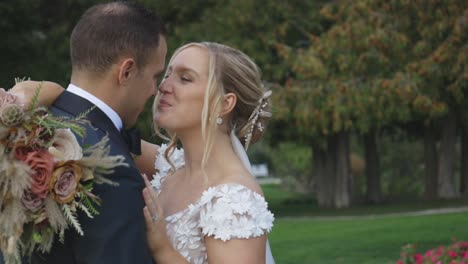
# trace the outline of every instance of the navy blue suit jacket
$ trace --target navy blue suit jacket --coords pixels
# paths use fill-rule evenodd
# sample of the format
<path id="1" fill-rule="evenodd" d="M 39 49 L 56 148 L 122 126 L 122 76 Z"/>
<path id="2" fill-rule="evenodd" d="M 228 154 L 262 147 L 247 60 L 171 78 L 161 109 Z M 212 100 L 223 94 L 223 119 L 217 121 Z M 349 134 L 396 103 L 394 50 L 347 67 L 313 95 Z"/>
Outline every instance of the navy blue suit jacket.
<path id="1" fill-rule="evenodd" d="M 111 155 L 124 155 L 128 167 L 117 167 L 112 175 L 107 176 L 120 186 L 95 185 L 93 192 L 102 199 L 102 204 L 98 209 L 100 214 L 91 219 L 84 214 L 80 214 L 78 217 L 85 235 L 81 236 L 71 227 L 66 231 L 64 245 L 56 238 L 49 254 L 36 254 L 31 258 L 31 263 L 64 264 L 126 264 L 130 263 L 149 264 L 153 263 L 147 243 L 143 210 L 144 204 L 142 193 L 144 182 L 138 170 L 120 133 L 112 122 L 99 108 L 95 107 L 86 118 L 91 122 L 92 127 L 87 127 L 86 138 L 80 139 L 83 146 L 92 145 L 100 141 L 105 135 L 109 135 L 109 144 L 111 148 Z M 51 108 L 53 115 L 75 117 L 95 106 L 91 102 L 74 94 L 65 91 L 58 98 Z"/>

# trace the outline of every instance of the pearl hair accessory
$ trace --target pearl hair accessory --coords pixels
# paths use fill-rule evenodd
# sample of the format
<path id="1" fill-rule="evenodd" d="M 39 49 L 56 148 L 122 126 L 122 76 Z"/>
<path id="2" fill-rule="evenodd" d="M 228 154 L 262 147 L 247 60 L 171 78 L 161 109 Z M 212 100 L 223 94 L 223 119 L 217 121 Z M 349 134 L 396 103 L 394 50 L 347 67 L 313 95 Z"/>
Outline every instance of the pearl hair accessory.
<path id="1" fill-rule="evenodd" d="M 250 125 L 249 132 L 244 136 L 245 138 L 245 145 L 244 147 L 247 152 L 247 150 L 251 142 L 253 131 L 256 125 L 259 131 L 263 131 L 264 127 L 263 127 L 262 123 L 257 123 L 259 117 L 270 117 L 273 115 L 269 112 L 264 110 L 267 105 L 268 105 L 268 101 L 266 101 L 272 94 L 272 90 L 268 90 L 270 91 L 265 92 L 258 102 L 259 102 L 258 106 L 254 109 L 251 115 L 248 120 L 248 125 Z"/>

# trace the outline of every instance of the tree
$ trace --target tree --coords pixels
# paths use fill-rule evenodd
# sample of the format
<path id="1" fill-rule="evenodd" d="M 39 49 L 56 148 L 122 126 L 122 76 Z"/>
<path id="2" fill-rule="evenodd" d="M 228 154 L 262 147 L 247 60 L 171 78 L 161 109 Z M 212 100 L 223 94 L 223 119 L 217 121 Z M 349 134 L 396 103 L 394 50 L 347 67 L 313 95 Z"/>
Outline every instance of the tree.
<path id="1" fill-rule="evenodd" d="M 340 147 L 341 155 L 333 155 L 337 146 L 350 131 L 355 131 L 364 136 L 367 163 L 367 196 L 369 202 L 378 202 L 381 197 L 379 183 L 376 131 L 397 125 L 402 126 L 415 122 L 428 123 L 438 121 L 441 117 L 451 126 L 445 126 L 439 162 L 439 196 L 448 198 L 453 187 L 453 167 L 450 162 L 454 148 L 454 116 L 448 105 L 458 105 L 452 102 L 455 97 L 461 102 L 466 90 L 466 71 L 463 63 L 466 56 L 466 37 L 460 33 L 466 31 L 466 4 L 456 1 L 449 1 L 443 4 L 438 1 L 337 1 L 325 6 L 320 13 L 334 23 L 326 33 L 319 35 L 310 34 L 311 43 L 309 47 L 296 49 L 283 44 L 278 45 L 279 51 L 290 64 L 294 72 L 293 76 L 276 98 L 281 110 L 281 118 L 305 127 L 304 134 L 310 136 L 312 142 L 328 142 L 324 144 L 313 143 L 315 161 L 323 164 L 316 169 L 320 192 L 318 196 L 319 204 L 330 206 L 327 196 L 335 206 L 343 204 L 331 191 L 330 187 L 338 182 L 339 177 L 350 177 L 336 174 L 336 170 L 329 170 L 333 163 L 327 160 L 331 157 L 340 168 L 349 163 L 338 161 L 345 156 L 346 147 Z M 435 137 L 429 133 L 426 137 L 426 142 L 431 142 Z M 429 152 L 427 160 L 434 161 L 433 152 Z"/>
<path id="2" fill-rule="evenodd" d="M 386 24 L 388 18 L 372 10 L 376 3 L 339 1 L 324 7 L 321 11 L 322 15 L 335 23 L 327 32 L 318 36 L 310 34 L 311 44 L 308 48 L 293 49 L 285 45 L 277 46 L 285 59 L 291 63 L 294 74 L 287 86 L 277 95 L 277 103 L 282 110 L 280 117 L 292 121 L 305 128 L 303 132 L 309 136 L 313 146 L 318 187 L 318 201 L 323 206 L 345 207 L 350 205 L 352 179 L 349 173 L 349 132 L 356 131 L 365 138 L 367 181 L 367 197 L 369 202 L 379 202 L 381 198 L 376 136 L 378 130 L 395 122 L 406 122 L 410 116 L 410 103 L 413 95 L 414 87 L 408 86 L 408 77 L 401 73 L 393 83 L 389 80 L 399 68 L 400 59 L 405 55 L 401 53 L 406 44 L 406 38 L 392 29 L 392 24 Z"/>
<path id="3" fill-rule="evenodd" d="M 468 4 L 462 1 L 419 1 L 399 1 L 397 5 L 390 5 L 388 8 L 398 22 L 399 31 L 403 32 L 410 41 L 410 48 L 407 52 L 406 72 L 412 76 L 413 84 L 418 87 L 418 95 L 413 102 L 415 115 L 413 119 L 418 120 L 425 126 L 426 165 L 427 173 L 426 196 L 430 198 L 436 195 L 441 198 L 452 198 L 458 195 L 455 178 L 455 147 L 457 136 L 457 128 L 466 126 L 466 98 L 468 90 L 468 71 L 465 66 L 468 59 L 467 32 Z M 437 154 L 435 145 L 439 129 L 440 133 L 440 147 Z M 466 156 L 462 155 L 462 159 L 466 159 Z M 468 151 L 464 149 L 464 154 Z"/>

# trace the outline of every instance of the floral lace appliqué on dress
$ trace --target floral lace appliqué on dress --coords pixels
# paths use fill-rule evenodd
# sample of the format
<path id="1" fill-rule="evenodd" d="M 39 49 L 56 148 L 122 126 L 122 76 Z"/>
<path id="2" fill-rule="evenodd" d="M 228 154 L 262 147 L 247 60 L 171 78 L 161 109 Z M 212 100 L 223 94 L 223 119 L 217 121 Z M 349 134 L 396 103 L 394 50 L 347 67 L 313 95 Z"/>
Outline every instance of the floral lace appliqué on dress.
<path id="1" fill-rule="evenodd" d="M 188 262 L 197 264 L 208 263 L 206 250 L 204 236 L 210 236 L 223 241 L 234 239 L 251 238 L 261 236 L 269 232 L 273 226 L 274 216 L 268 209 L 265 199 L 260 195 L 242 185 L 234 183 L 230 183 L 211 187 L 204 191 L 201 196 L 195 203 L 191 204 L 185 209 L 167 217 L 166 218 L 168 236 L 174 247 Z M 152 184 L 158 194 L 161 192 L 161 185 L 171 169 L 170 165 L 166 160 L 163 153 L 168 146 L 162 144 L 155 164 L 158 171 L 154 176 Z M 183 150 L 175 150 L 170 158 L 177 169 L 184 165 Z"/>

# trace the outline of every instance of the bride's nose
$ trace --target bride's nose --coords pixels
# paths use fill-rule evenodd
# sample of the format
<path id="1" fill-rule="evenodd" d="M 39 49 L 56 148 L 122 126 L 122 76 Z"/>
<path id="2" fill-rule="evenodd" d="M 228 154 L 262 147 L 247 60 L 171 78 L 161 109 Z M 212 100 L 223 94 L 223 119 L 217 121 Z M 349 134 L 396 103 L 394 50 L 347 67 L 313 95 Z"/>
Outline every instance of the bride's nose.
<path id="1" fill-rule="evenodd" d="M 170 81 L 169 83 L 167 79 L 160 83 L 160 84 L 158 88 L 158 91 L 162 93 L 170 93 L 172 89 L 170 88 L 171 86 Z"/>

